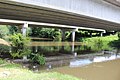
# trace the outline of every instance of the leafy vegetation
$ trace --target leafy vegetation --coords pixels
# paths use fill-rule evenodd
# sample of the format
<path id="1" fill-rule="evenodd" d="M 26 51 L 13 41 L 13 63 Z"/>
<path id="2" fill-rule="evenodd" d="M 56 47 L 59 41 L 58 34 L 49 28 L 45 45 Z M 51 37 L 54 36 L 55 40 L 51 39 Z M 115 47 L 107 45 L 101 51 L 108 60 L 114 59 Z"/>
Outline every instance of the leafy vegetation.
<path id="1" fill-rule="evenodd" d="M 22 66 L 18 64 L 7 62 L 4 60 L 0 58 L 0 68 L 22 68 Z"/>
<path id="2" fill-rule="evenodd" d="M 10 34 L 8 26 L 4 25 L 0 25 L 0 38 L 7 40 L 8 40 L 9 32 Z"/>
<path id="3" fill-rule="evenodd" d="M 109 45 L 114 48 L 118 50 L 116 51 L 119 52 L 120 50 L 120 32 L 118 32 L 118 39 L 110 42 Z"/>
<path id="4" fill-rule="evenodd" d="M 87 48 L 91 48 L 89 49 L 96 51 L 106 50 L 110 50 L 114 49 L 110 46 L 109 45 L 110 42 L 118 39 L 117 35 L 110 35 L 112 36 L 100 37 L 87 38 L 84 40 L 83 41 L 87 46 Z"/>
<path id="5" fill-rule="evenodd" d="M 30 58 L 32 62 L 37 62 L 41 65 L 44 65 L 46 61 L 45 62 L 45 57 L 41 54 L 37 54 L 39 53 L 35 54 L 31 54 L 30 57 Z"/>
<path id="6" fill-rule="evenodd" d="M 32 32 L 31 32 L 30 36 L 44 38 L 49 38 L 54 40 L 55 41 L 61 41 L 61 31 L 60 33 L 59 29 L 49 28 L 43 28 L 37 27 L 35 28 L 31 28 Z"/>
<path id="7" fill-rule="evenodd" d="M 0 44 L 0 53 L 4 53 L 9 52 L 10 48 L 11 47 L 6 45 Z"/>
<path id="8" fill-rule="evenodd" d="M 11 47 L 12 45 L 12 50 L 10 54 L 11 54 L 13 58 L 16 57 L 22 57 L 26 55 L 28 55 L 32 52 L 31 51 L 29 48 L 30 42 L 30 38 L 29 37 L 25 37 L 20 33 L 15 33 L 17 34 L 14 33 L 10 38 L 11 44 L 12 42 Z"/>
<path id="9" fill-rule="evenodd" d="M 13 34 L 18 31 L 17 27 L 16 26 L 4 25 L 0 25 L 0 38 L 4 39 L 5 40 L 9 41 L 9 37 L 12 33 Z"/>

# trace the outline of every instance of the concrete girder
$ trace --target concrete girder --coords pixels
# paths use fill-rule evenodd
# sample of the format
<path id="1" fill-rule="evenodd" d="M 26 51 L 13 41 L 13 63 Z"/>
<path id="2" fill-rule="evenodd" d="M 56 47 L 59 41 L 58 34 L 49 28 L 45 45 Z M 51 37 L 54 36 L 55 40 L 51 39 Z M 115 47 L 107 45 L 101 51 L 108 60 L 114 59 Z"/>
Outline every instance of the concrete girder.
<path id="1" fill-rule="evenodd" d="M 26 4 L 18 3 L 17 2 L 15 3 L 7 0 L 7 3 L 6 0 L 2 1 L 0 1 L 0 16 L 1 18 L 5 18 L 19 20 L 24 20 L 28 21 L 41 22 L 49 23 L 60 24 L 66 25 L 77 26 L 82 26 L 88 28 L 95 28 L 109 30 L 107 31 L 116 30 L 114 31 L 120 30 L 119 23 L 112 22 L 105 20 L 100 19 L 92 17 L 79 14 L 75 13 L 73 13 L 65 11 L 57 10 L 43 7 Z"/>

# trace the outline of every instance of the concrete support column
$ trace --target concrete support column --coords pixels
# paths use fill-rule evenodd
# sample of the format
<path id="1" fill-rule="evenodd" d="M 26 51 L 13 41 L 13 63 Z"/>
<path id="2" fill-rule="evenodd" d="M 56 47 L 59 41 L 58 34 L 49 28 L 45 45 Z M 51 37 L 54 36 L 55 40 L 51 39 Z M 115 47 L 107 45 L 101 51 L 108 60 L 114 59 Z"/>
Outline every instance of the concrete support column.
<path id="1" fill-rule="evenodd" d="M 61 29 L 62 35 L 62 41 L 65 41 L 65 32 L 66 30 L 65 29 Z"/>
<path id="2" fill-rule="evenodd" d="M 35 46 L 35 52 L 38 52 L 38 46 Z"/>
<path id="3" fill-rule="evenodd" d="M 75 31 L 72 31 L 72 42 L 76 41 L 75 40 Z"/>
<path id="4" fill-rule="evenodd" d="M 24 23 L 22 27 L 22 32 L 23 36 L 25 36 L 26 38 L 27 33 L 28 23 Z M 27 56 L 23 56 L 23 60 L 26 61 L 27 60 Z"/>
<path id="5" fill-rule="evenodd" d="M 100 36 L 102 37 L 103 36 L 103 32 L 101 32 Z"/>
<path id="6" fill-rule="evenodd" d="M 72 42 L 76 41 L 75 40 L 75 32 L 79 30 L 76 28 L 77 29 L 73 29 L 72 32 Z"/>
<path id="7" fill-rule="evenodd" d="M 24 25 L 22 27 L 22 32 L 23 36 L 25 36 L 26 38 L 27 33 L 28 23 L 24 23 Z"/>
<path id="8" fill-rule="evenodd" d="M 90 32 L 90 37 L 92 37 L 92 32 Z"/>
<path id="9" fill-rule="evenodd" d="M 101 32 L 100 36 L 101 34 L 101 37 L 104 35 L 102 34 L 107 32 L 105 31 L 103 32 Z"/>
<path id="10" fill-rule="evenodd" d="M 75 50 L 75 46 L 73 41 L 72 44 L 72 48 L 71 46 L 72 50 L 72 52 L 73 54 Z"/>

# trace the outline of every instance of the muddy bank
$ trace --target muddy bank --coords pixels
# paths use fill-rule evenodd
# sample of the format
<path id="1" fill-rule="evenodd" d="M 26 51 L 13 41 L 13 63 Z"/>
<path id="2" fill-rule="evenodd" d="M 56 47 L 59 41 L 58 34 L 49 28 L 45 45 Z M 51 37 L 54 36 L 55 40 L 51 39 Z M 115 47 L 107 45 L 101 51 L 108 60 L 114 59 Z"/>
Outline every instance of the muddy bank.
<path id="1" fill-rule="evenodd" d="M 76 77 L 85 79 L 86 80 L 120 80 L 120 59 L 118 59 L 116 60 L 107 61 L 105 62 L 93 63 L 89 65 L 81 67 L 69 68 L 71 67 L 65 67 L 53 69 L 53 71 L 56 71 L 64 74 L 68 74 Z"/>

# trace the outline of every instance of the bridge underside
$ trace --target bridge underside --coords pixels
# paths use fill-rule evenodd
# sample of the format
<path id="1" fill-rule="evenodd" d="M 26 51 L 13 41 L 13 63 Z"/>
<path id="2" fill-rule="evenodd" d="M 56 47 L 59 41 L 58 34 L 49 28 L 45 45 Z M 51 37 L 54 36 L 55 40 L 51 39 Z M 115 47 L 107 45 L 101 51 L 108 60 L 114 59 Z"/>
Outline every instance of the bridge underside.
<path id="1" fill-rule="evenodd" d="M 82 15 L 68 12 L 52 9 L 43 7 L 30 5 L 16 2 L 9 1 L 3 0 L 1 0 L 0 3 L 0 18 L 3 19 L 21 20 L 28 21 L 40 22 L 49 23 L 58 24 L 74 26 L 83 27 L 93 28 L 102 29 L 110 31 L 119 31 L 120 29 L 120 24 L 112 22 L 99 19 L 95 18 Z M 2 22 L 0 22 L 1 24 L 5 24 Z"/>

